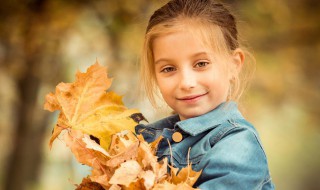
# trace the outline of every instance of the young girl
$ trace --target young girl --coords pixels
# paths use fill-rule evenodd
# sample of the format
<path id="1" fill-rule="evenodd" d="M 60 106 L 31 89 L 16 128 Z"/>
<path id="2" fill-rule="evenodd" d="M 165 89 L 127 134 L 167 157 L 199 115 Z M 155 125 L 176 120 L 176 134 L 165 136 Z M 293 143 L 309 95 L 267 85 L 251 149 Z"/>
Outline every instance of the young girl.
<path id="1" fill-rule="evenodd" d="M 136 127 L 136 132 L 143 135 L 148 142 L 152 142 L 161 135 L 164 137 L 159 144 L 157 151 L 157 155 L 160 160 L 167 157 L 174 166 L 179 168 L 186 167 L 188 163 L 192 164 L 193 170 L 202 171 L 201 175 L 194 186 L 203 190 L 210 189 L 226 190 L 235 189 L 240 190 L 274 189 L 269 172 L 266 156 L 255 128 L 248 122 L 244 118 L 239 111 L 235 102 L 241 95 L 246 85 L 248 63 L 244 62 L 246 53 L 240 48 L 235 18 L 223 5 L 212 0 L 172 0 L 158 10 L 151 16 L 146 32 L 141 67 L 142 81 L 149 99 L 155 105 L 155 96 L 159 90 L 165 102 L 175 111 L 176 115 L 170 116 L 154 123 L 146 125 L 141 124 Z"/>

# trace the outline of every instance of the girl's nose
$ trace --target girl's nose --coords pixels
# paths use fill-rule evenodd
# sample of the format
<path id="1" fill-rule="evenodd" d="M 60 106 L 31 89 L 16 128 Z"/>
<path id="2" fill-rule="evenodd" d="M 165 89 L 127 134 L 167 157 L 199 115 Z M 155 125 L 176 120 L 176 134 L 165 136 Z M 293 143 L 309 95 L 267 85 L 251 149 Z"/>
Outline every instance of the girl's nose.
<path id="1" fill-rule="evenodd" d="M 196 75 L 191 71 L 183 71 L 179 74 L 181 74 L 180 81 L 180 88 L 186 90 L 188 90 L 194 88 L 196 85 Z"/>

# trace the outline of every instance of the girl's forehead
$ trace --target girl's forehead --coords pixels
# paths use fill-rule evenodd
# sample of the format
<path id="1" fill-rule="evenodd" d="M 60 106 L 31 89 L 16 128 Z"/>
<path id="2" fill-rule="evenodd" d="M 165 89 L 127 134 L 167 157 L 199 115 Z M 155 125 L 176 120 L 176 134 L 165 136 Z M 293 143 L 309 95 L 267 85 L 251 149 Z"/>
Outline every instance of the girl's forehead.
<path id="1" fill-rule="evenodd" d="M 225 41 L 220 27 L 214 24 L 206 22 L 204 22 L 194 19 L 179 19 L 166 23 L 160 24 L 159 26 L 155 28 L 155 34 L 154 39 L 155 39 L 162 36 L 169 35 L 175 33 L 186 33 L 190 34 L 190 37 L 192 37 L 198 40 L 206 47 L 211 46 L 211 48 L 213 44 L 220 45 L 224 45 Z M 221 43 L 223 44 L 218 44 Z"/>
<path id="2" fill-rule="evenodd" d="M 221 50 L 221 47 L 225 46 L 223 36 L 220 35 L 218 31 L 211 30 L 203 28 L 198 28 L 195 26 L 191 26 L 187 25 L 183 27 L 182 25 L 178 27 L 176 27 L 172 26 L 166 30 L 159 33 L 154 38 L 152 44 L 154 47 L 154 43 L 158 41 L 159 39 L 163 39 L 163 37 L 178 36 L 184 36 L 183 40 L 193 40 L 197 41 L 197 43 L 201 44 L 202 47 L 211 51 L 217 51 Z"/>
<path id="3" fill-rule="evenodd" d="M 153 47 L 153 51 L 159 50 L 160 48 L 161 52 L 166 52 L 173 53 L 169 51 L 182 51 L 187 52 L 198 51 L 211 53 L 212 49 L 207 46 L 205 46 L 201 39 L 191 33 L 192 32 L 186 31 L 178 31 L 170 33 L 159 37 L 154 40 Z"/>

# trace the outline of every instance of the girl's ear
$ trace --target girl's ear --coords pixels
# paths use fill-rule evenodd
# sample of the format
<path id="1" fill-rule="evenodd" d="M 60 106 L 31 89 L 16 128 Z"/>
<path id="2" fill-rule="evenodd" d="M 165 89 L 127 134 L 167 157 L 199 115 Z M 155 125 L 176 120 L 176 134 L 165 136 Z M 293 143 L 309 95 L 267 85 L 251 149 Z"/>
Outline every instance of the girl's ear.
<path id="1" fill-rule="evenodd" d="M 232 58 L 231 75 L 231 79 L 237 76 L 238 76 L 239 72 L 240 72 L 243 65 L 244 64 L 245 56 L 244 51 L 239 48 L 237 48 L 237 49 L 233 51 Z"/>

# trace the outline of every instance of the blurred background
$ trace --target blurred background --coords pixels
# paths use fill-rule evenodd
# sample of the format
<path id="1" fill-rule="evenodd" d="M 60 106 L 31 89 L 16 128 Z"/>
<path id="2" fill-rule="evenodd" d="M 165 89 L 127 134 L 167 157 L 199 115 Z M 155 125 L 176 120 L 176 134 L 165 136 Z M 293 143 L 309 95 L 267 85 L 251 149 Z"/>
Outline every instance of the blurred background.
<path id="1" fill-rule="evenodd" d="M 0 174 L 0 190 L 43 190 L 72 189 L 91 171 L 75 161 L 69 149 L 59 140 L 55 141 L 51 151 L 48 145 L 50 135 L 57 118 L 57 113 L 50 113 L 43 110 L 44 96 L 53 91 L 59 82 L 73 82 L 76 71 L 83 72 L 98 59 L 101 64 L 108 67 L 109 76 L 114 78 L 111 90 L 124 96 L 124 101 L 127 107 L 140 109 L 149 121 L 155 121 L 168 113 L 164 109 L 154 110 L 146 100 L 137 98 L 138 90 L 138 64 L 143 36 L 148 19 L 152 12 L 167 1 L 143 0 L 16 0 L 0 1 Z M 250 89 L 242 101 L 245 115 L 258 129 L 268 157 L 272 177 L 277 189 L 286 190 L 320 190 L 320 71 L 320 1 L 314 0 L 226 0 L 238 16 L 241 36 L 257 60 L 257 69 Z"/>

